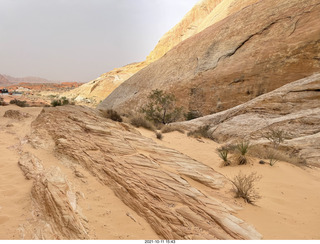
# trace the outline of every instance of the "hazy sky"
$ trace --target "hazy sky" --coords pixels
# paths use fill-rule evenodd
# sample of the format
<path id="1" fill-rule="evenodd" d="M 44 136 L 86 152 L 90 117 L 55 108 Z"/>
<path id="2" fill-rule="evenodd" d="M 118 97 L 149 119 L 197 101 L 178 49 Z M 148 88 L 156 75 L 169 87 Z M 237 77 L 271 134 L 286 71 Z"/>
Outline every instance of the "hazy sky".
<path id="1" fill-rule="evenodd" d="M 37 76 L 53 80 L 87 82 L 114 68 L 138 61 L 144 60 L 149 53 L 155 46 L 162 35 L 175 25 L 193 6 L 199 0 L 0 0 L 0 74 L 5 74 L 17 77 L 28 76 Z"/>

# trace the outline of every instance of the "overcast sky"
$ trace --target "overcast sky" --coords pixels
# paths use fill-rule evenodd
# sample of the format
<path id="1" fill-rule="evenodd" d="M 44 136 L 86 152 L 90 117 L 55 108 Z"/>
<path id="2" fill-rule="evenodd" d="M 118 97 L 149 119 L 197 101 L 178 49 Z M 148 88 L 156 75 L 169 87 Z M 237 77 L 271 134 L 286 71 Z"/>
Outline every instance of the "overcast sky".
<path id="1" fill-rule="evenodd" d="M 53 80 L 87 82 L 114 68 L 123 66 L 130 63 L 144 60 L 149 53 L 155 46 L 162 35 L 175 25 L 195 4 L 199 0 L 0 0 L 0 74 L 7 74 L 15 77 L 32 76 L 37 76 Z"/>

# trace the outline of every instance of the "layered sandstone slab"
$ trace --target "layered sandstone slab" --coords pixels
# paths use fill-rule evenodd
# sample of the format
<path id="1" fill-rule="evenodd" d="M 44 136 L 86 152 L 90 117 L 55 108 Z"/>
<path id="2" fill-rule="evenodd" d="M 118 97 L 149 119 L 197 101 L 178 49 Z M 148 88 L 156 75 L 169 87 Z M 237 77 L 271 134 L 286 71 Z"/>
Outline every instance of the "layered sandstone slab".
<path id="1" fill-rule="evenodd" d="M 216 23 L 199 33 L 180 43 L 159 60 L 151 64 L 133 76 L 114 91 L 98 108 L 105 109 L 111 108 L 119 110 L 138 108 L 146 102 L 147 95 L 156 88 L 172 92 L 177 96 L 179 104 L 185 107 L 186 111 L 196 111 L 203 115 L 222 111 L 250 100 L 262 94 L 278 88 L 283 85 L 310 75 L 320 69 L 319 55 L 320 51 L 320 29 L 318 25 L 320 18 L 320 4 L 318 0 L 294 0 L 286 1 L 264 0 L 248 6 Z"/>
<path id="2" fill-rule="evenodd" d="M 263 136 L 271 129 L 284 131 L 289 135 L 282 147 L 292 150 L 297 156 L 307 160 L 309 164 L 320 166 L 320 74 L 318 73 L 306 78 L 288 84 L 267 94 L 263 95 L 248 102 L 233 108 L 216 114 L 205 116 L 201 118 L 187 122 L 177 123 L 185 129 L 190 130 L 194 130 L 202 126 L 209 125 L 211 134 L 213 139 L 221 143 L 226 142 L 231 142 L 240 139 L 250 139 L 252 143 L 269 143 Z"/>
<path id="3" fill-rule="evenodd" d="M 45 108 L 32 124 L 33 130 L 32 135 L 29 140 L 35 147 L 45 148 L 53 145 L 57 154 L 63 161 L 67 160 L 74 165 L 80 165 L 105 185 L 111 187 L 116 195 L 127 205 L 141 216 L 147 220 L 159 236 L 166 239 L 260 239 L 261 235 L 252 227 L 231 214 L 234 209 L 224 203 L 231 199 L 232 195 L 226 195 L 221 192 L 226 182 L 226 178 L 209 167 L 190 158 L 172 149 L 166 148 L 142 136 L 136 130 L 129 126 L 121 123 L 117 123 L 100 117 L 96 111 L 88 108 L 71 106 L 55 108 Z M 195 181 L 210 188 L 216 192 L 215 197 L 209 197 L 190 185 L 190 181 Z"/>

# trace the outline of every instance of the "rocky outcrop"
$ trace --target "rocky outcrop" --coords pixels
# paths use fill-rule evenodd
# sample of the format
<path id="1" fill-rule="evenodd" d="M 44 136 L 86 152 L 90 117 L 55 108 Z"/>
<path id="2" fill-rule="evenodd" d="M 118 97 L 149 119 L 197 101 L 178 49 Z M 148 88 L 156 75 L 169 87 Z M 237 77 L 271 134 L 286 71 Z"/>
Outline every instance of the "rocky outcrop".
<path id="1" fill-rule="evenodd" d="M 111 187 L 115 194 L 128 206 L 141 216 L 146 219 L 159 236 L 166 239 L 260 239 L 261 235 L 246 223 L 231 214 L 234 210 L 226 204 L 233 196 L 220 192 L 227 182 L 226 178 L 209 167 L 190 158 L 172 149 L 166 148 L 157 144 L 150 139 L 144 137 L 132 127 L 122 123 L 118 123 L 102 118 L 97 111 L 88 108 L 75 106 L 66 106 L 57 108 L 45 108 L 32 124 L 33 131 L 29 141 L 36 147 L 54 146 L 56 154 L 64 161 L 68 161 L 74 165 L 80 165 L 105 185 Z M 214 197 L 208 197 L 189 183 L 195 181 L 210 188 L 215 192 Z M 42 189 L 46 181 L 39 179 L 35 184 Z M 36 195 L 43 196 L 43 190 L 36 191 Z M 49 208 L 48 213 L 53 212 Z"/>
<path id="2" fill-rule="evenodd" d="M 317 25 L 320 20 L 320 4 L 318 0 L 296 0 L 284 1 L 264 0 L 248 6 L 216 23 L 199 33 L 182 42 L 169 51 L 164 57 L 140 71 L 116 89 L 98 108 L 103 109 L 111 108 L 119 110 L 139 108 L 146 100 L 147 95 L 156 88 L 172 92 L 178 99 L 179 105 L 183 105 L 187 111 L 196 111 L 203 115 L 219 112 L 243 103 L 252 99 L 262 94 L 273 90 L 293 81 L 309 76 L 320 69 L 320 64 L 318 54 L 320 50 L 320 30 Z"/>
<path id="3" fill-rule="evenodd" d="M 195 130 L 202 126 L 209 125 L 209 131 L 213 139 L 221 143 L 226 142 L 230 142 L 241 139 L 250 139 L 252 143 L 269 143 L 263 137 L 270 129 L 281 130 L 288 134 L 287 138 L 282 146 L 285 149 L 290 149 L 299 157 L 304 159 L 310 164 L 320 166 L 320 74 L 318 73 L 306 78 L 291 83 L 236 107 L 216 114 L 210 115 L 194 120 L 188 122 L 176 123 L 180 126 L 188 130 Z"/>
<path id="4" fill-rule="evenodd" d="M 66 178 L 58 167 L 52 167 L 48 169 L 44 169 L 41 161 L 36 157 L 30 153 L 23 153 L 19 161 L 19 165 L 25 176 L 28 180 L 33 180 L 32 192 L 31 192 L 33 204 L 33 216 L 34 220 L 30 221 L 33 227 L 32 232 L 33 239 L 88 239 L 88 235 L 83 225 L 84 221 L 79 215 L 79 210 L 77 207 L 77 203 L 76 196 Z"/>
<path id="5" fill-rule="evenodd" d="M 62 95 L 69 98 L 73 98 L 77 99 L 79 104 L 85 104 L 91 106 L 95 106 L 107 97 L 115 89 L 121 84 L 139 71 L 160 58 L 179 43 L 202 31 L 208 27 L 245 7 L 258 1 L 259 0 L 245 0 L 241 1 L 231 0 L 201 0 L 188 12 L 182 20 L 162 37 L 152 52 L 148 56 L 145 61 L 128 65 L 120 68 L 115 69 L 80 87 Z"/>

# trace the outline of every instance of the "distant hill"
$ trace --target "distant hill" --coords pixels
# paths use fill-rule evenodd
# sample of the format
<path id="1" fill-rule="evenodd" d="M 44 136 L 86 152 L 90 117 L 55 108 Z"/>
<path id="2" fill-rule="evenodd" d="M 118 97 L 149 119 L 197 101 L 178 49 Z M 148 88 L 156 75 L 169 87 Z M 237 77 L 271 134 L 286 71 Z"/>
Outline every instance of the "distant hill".
<path id="1" fill-rule="evenodd" d="M 8 84 L 25 83 L 58 83 L 58 81 L 54 81 L 45 79 L 46 78 L 35 77 L 31 76 L 18 78 L 3 74 L 0 74 L 0 84 Z"/>

